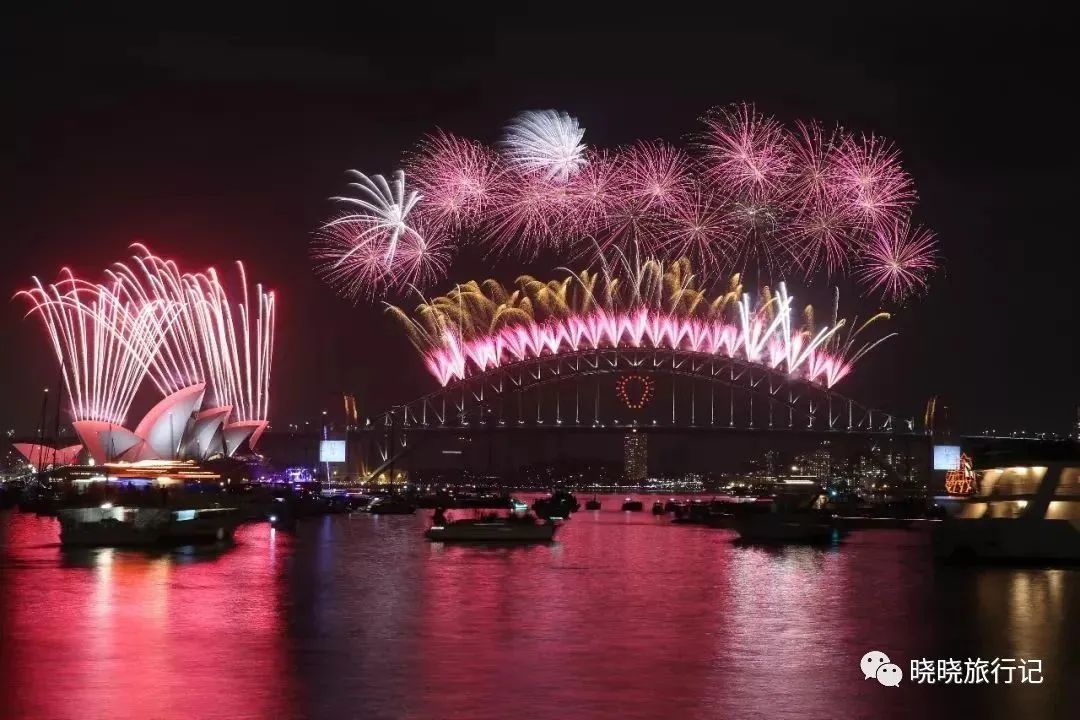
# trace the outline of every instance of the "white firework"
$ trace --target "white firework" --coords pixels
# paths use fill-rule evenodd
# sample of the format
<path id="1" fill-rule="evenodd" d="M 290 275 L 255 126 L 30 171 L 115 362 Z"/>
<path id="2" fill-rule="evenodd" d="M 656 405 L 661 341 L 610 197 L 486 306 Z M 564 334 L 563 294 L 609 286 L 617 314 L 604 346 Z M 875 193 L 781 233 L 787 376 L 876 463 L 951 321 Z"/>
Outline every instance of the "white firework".
<path id="1" fill-rule="evenodd" d="M 578 120 L 567 113 L 554 110 L 534 110 L 521 112 L 508 124 L 502 145 L 509 161 L 524 172 L 542 174 L 547 181 L 566 182 L 586 164 L 585 145 L 581 142 L 585 130 L 579 126 Z"/>
<path id="2" fill-rule="evenodd" d="M 393 265 L 399 245 L 403 238 L 423 242 L 423 238 L 408 222 L 408 215 L 422 198 L 415 190 L 406 194 L 404 171 L 396 170 L 390 183 L 381 175 L 368 176 L 358 171 L 350 170 L 359 181 L 349 184 L 360 191 L 360 197 L 334 197 L 333 200 L 359 206 L 360 212 L 347 214 L 327 224 L 324 228 L 331 228 L 338 225 L 357 225 L 363 229 L 353 239 L 353 248 L 338 258 L 336 264 L 341 265 L 356 253 L 379 256 L 386 267 Z"/>

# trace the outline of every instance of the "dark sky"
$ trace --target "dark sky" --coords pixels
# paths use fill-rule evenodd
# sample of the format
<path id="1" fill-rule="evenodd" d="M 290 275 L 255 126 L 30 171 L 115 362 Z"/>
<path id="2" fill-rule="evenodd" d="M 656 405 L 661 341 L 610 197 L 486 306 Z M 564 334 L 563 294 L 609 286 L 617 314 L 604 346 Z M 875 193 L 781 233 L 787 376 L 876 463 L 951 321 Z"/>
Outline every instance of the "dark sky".
<path id="1" fill-rule="evenodd" d="M 907 415 L 918 414 L 928 395 L 941 394 L 959 429 L 1068 429 L 1080 398 L 1077 376 L 1077 294 L 1074 35 L 1069 23 L 1029 3 L 1007 15 L 990 16 L 973 4 L 946 14 L 907 14 L 903 4 L 889 4 L 892 14 L 867 14 L 868 3 L 793 15 L 770 2 L 758 17 L 716 9 L 665 17 L 666 8 L 583 11 L 577 3 L 546 3 L 516 14 L 394 4 L 382 10 L 273 9 L 269 4 L 201 19 L 182 17 L 184 5 L 171 5 L 167 17 L 137 17 L 128 12 L 81 16 L 56 8 L 4 22 L 4 117 L 11 125 L 0 200 L 0 290 L 9 297 L 35 273 L 50 279 L 64 263 L 91 277 L 138 239 L 195 267 L 244 258 L 252 275 L 279 290 L 280 314 L 272 418 L 280 424 L 315 416 L 343 390 L 356 392 L 363 413 L 424 393 L 435 386 L 397 329 L 374 305 L 357 308 L 337 298 L 313 276 L 306 254 L 311 231 L 333 209 L 326 197 L 342 192 L 346 168 L 390 173 L 421 134 L 437 126 L 490 141 L 517 110 L 555 107 L 580 117 L 589 144 L 607 146 L 655 136 L 678 142 L 711 105 L 748 100 L 784 121 L 809 117 L 887 136 L 898 143 L 921 196 L 914 217 L 938 233 L 947 262 L 927 297 L 900 310 L 893 326 L 902 334 L 862 363 L 843 390 L 870 405 Z M 36 425 L 41 386 L 56 384 L 55 365 L 34 322 L 22 320 L 23 303 L 0 304 L 0 424 L 25 433 Z M 478 275 L 481 262 L 466 257 L 452 272 L 453 281 Z M 848 311 L 872 312 L 875 304 L 847 296 Z M 512 264 L 501 279 L 512 280 L 522 267 Z"/>

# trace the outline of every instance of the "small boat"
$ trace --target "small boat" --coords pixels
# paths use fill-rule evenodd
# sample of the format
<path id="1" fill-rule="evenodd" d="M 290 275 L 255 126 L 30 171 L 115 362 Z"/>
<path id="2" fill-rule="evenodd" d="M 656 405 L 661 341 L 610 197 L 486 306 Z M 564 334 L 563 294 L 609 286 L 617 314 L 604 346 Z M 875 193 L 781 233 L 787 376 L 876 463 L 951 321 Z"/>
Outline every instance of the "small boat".
<path id="1" fill-rule="evenodd" d="M 416 509 L 414 505 L 404 500 L 393 498 L 376 498 L 369 503 L 367 507 L 367 512 L 377 515 L 391 515 L 414 514 Z"/>
<path id="2" fill-rule="evenodd" d="M 671 513 L 675 512 L 679 505 L 678 501 L 674 498 L 670 498 L 664 505 L 664 513 Z"/>
<path id="3" fill-rule="evenodd" d="M 600 501 L 594 496 L 594 498 L 586 502 L 585 507 L 586 510 L 600 510 L 602 505 Z"/>
<path id="4" fill-rule="evenodd" d="M 643 511 L 643 502 L 638 500 L 628 498 L 623 501 L 622 508 L 623 511 L 638 512 Z"/>
<path id="5" fill-rule="evenodd" d="M 653 515 L 657 515 L 657 516 L 665 514 L 665 510 L 664 503 L 658 500 L 653 503 L 651 511 Z"/>
<path id="6" fill-rule="evenodd" d="M 796 513 L 770 513 L 749 515 L 733 518 L 731 523 L 742 541 L 754 543 L 776 543 L 819 544 L 832 543 L 837 535 L 831 525 L 818 517 Z"/>
<path id="7" fill-rule="evenodd" d="M 513 514 L 507 517 L 492 513 L 475 519 L 448 520 L 440 509 L 434 514 L 432 526 L 425 532 L 425 537 L 432 541 L 451 542 L 547 542 L 552 540 L 559 525 L 550 521 L 538 522 L 535 516 Z"/>
<path id="8" fill-rule="evenodd" d="M 564 490 L 557 490 L 552 492 L 550 496 L 535 500 L 532 507 L 538 517 L 546 519 L 556 518 L 561 519 L 567 518 L 574 512 L 580 510 L 580 504 L 573 494 Z"/>

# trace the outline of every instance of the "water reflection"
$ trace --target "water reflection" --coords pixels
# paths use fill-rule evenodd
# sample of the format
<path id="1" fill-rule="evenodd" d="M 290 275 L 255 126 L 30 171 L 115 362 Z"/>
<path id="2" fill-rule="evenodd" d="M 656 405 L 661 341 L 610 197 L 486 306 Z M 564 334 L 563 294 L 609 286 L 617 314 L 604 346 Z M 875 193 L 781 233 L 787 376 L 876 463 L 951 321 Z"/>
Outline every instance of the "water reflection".
<path id="1" fill-rule="evenodd" d="M 0 716 L 16 718 L 362 717 L 369 718 L 596 718 L 837 717 L 1068 716 L 1079 692 L 1066 674 L 1080 665 L 1077 620 L 1080 572 L 1066 569 L 951 568 L 932 563 L 925 534 L 912 531 L 855 532 L 843 545 L 824 549 L 739 547 L 727 531 L 671 526 L 662 517 L 617 511 L 621 498 L 604 498 L 605 510 L 575 515 L 553 544 L 527 547 L 480 547 L 426 543 L 420 536 L 426 517 L 337 516 L 304 521 L 293 535 L 254 525 L 240 530 L 235 547 L 148 553 L 114 550 L 60 551 L 53 520 L 0 513 L 0 683 L 4 683 Z M 957 687 L 951 686 L 885 688 L 861 676 L 857 660 L 869 649 L 882 649 L 906 671 L 911 658 L 1042 658 L 1047 682 L 1040 686 Z"/>

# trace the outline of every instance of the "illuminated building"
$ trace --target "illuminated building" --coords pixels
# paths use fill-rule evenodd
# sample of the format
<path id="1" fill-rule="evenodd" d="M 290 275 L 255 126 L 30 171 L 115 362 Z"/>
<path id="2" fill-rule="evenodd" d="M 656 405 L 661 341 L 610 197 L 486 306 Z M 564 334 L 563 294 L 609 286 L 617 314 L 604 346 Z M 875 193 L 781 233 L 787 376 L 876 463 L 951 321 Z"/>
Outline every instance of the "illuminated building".
<path id="1" fill-rule="evenodd" d="M 797 472 L 801 475 L 822 480 L 829 479 L 832 469 L 832 459 L 829 441 L 824 441 L 820 447 L 812 452 L 801 454 L 795 457 L 794 465 L 798 468 Z"/>
<path id="2" fill-rule="evenodd" d="M 647 435 L 635 431 L 624 437 L 624 468 L 628 480 L 632 482 L 642 482 L 646 478 L 648 469 L 647 458 Z"/>

